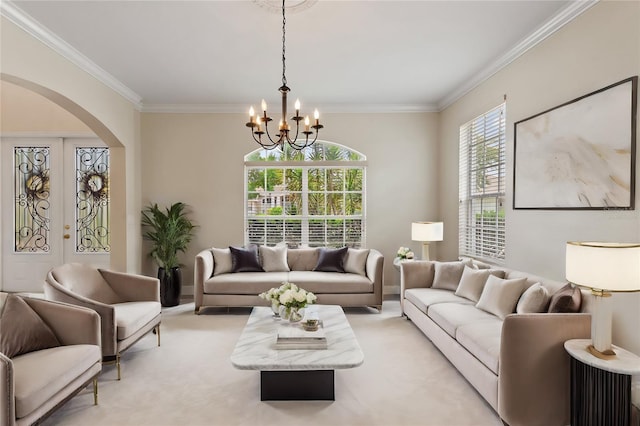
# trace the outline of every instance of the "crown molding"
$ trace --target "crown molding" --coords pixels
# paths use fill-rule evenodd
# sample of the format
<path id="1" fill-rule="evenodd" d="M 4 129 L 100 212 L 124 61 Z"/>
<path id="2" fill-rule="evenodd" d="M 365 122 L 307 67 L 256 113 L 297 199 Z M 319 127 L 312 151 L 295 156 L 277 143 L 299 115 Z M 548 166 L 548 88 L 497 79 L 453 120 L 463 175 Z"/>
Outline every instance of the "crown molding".
<path id="1" fill-rule="evenodd" d="M 441 111 L 445 109 L 461 98 L 526 52 L 551 35 L 578 16 L 596 4 L 600 0 L 580 0 L 571 3 L 539 28 L 495 61 L 488 66 L 465 84 L 441 100 L 438 104 L 438 110 Z"/>
<path id="2" fill-rule="evenodd" d="M 433 105 L 412 104 L 408 105 L 396 104 L 326 104 L 319 107 L 321 113 L 403 113 L 438 112 L 437 106 Z M 235 113 L 248 114 L 248 105 L 230 104 L 145 104 L 141 106 L 140 111 L 144 113 L 183 113 L 187 114 L 208 113 Z"/>
<path id="3" fill-rule="evenodd" d="M 81 69 L 119 94 L 132 103 L 136 109 L 140 109 L 142 105 L 142 97 L 126 86 L 109 73 L 97 65 L 84 55 L 23 11 L 9 0 L 4 0 L 0 2 L 0 14 L 8 19 L 29 34 L 46 45 Z"/>

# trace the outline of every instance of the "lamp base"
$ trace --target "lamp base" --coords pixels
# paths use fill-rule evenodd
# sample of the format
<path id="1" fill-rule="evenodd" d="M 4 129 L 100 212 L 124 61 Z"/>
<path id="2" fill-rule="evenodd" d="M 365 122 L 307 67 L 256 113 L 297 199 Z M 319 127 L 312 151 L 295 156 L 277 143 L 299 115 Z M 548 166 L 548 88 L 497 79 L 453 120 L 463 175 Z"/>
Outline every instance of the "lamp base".
<path id="1" fill-rule="evenodd" d="M 422 247 L 422 260 L 430 261 L 429 250 L 429 242 L 423 242 Z"/>
<path id="2" fill-rule="evenodd" d="M 594 356 L 600 359 L 606 360 L 610 360 L 616 358 L 616 354 L 612 349 L 608 349 L 602 352 L 598 351 L 593 345 L 589 345 L 587 348 L 590 353 Z"/>

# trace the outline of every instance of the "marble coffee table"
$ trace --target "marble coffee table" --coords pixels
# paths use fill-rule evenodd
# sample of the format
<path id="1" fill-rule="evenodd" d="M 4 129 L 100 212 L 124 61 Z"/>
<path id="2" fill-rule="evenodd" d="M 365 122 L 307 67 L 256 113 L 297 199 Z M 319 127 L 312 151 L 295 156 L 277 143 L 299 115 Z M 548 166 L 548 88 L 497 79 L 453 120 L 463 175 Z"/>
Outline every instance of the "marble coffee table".
<path id="1" fill-rule="evenodd" d="M 261 377 L 261 400 L 335 400 L 334 373 L 335 369 L 345 369 L 357 367 L 363 363 L 364 355 L 341 307 L 334 305 L 313 305 L 312 307 L 322 321 L 327 341 L 327 349 L 284 350 L 276 348 L 278 327 L 289 326 L 285 320 L 275 319 L 270 307 L 254 307 L 246 325 L 231 356 L 233 366 L 242 370 L 259 370 Z"/>

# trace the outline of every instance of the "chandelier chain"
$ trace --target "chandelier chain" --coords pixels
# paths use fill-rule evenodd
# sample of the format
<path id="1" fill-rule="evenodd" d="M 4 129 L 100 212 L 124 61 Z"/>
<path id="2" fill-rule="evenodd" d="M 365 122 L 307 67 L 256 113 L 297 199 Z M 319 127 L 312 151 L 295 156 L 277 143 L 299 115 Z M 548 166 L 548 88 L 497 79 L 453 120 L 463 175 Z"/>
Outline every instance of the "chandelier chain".
<path id="1" fill-rule="evenodd" d="M 299 151 L 314 144 L 318 137 L 319 132 L 324 126 L 320 123 L 317 108 L 314 113 L 314 124 L 310 121 L 309 116 L 304 117 L 300 116 L 300 103 L 298 99 L 295 103 L 295 116 L 291 117 L 291 122 L 287 122 L 287 96 L 290 90 L 287 86 L 286 71 L 286 14 L 285 0 L 282 0 L 282 86 L 278 89 L 281 93 L 282 103 L 282 117 L 277 128 L 278 132 L 272 136 L 269 129 L 269 123 L 273 119 L 267 115 L 267 103 L 262 99 L 262 114 L 256 114 L 252 106 L 249 112 L 249 120 L 246 124 L 250 129 L 254 141 L 267 150 L 278 148 L 284 151 L 286 143 L 291 148 Z M 295 129 L 290 124 L 295 123 Z M 299 135 L 303 136 L 298 139 Z"/>
<path id="2" fill-rule="evenodd" d="M 286 86 L 287 82 L 286 75 L 285 76 L 286 66 L 285 49 L 285 45 L 286 37 L 285 39 L 286 32 L 286 28 L 285 5 L 285 0 L 283 0 L 282 13 L 283 20 L 282 29 L 282 61 L 283 67 L 282 78 L 282 82 L 283 86 Z"/>

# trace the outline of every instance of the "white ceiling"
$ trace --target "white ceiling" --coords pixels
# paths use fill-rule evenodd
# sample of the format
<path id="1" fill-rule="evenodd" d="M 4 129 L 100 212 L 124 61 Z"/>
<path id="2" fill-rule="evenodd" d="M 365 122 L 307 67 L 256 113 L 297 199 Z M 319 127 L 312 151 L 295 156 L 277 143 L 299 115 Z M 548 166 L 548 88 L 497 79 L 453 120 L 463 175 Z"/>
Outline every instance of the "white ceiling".
<path id="1" fill-rule="evenodd" d="M 286 75 L 293 99 L 300 98 L 305 111 L 317 106 L 322 111 L 417 111 L 440 110 L 591 5 L 594 1 L 508 1 L 406 1 L 396 0 L 374 1 L 320 0 L 306 9 L 287 11 Z M 143 111 L 194 110 L 245 111 L 251 103 L 257 107 L 262 98 L 273 104 L 278 103 L 282 75 L 281 52 L 281 12 L 271 12 L 249 0 L 209 1 L 47 1 L 15 0 L 3 2 L 2 14 L 25 28 L 46 29 L 38 35 L 138 104 Z"/>

